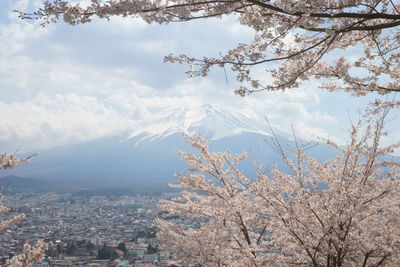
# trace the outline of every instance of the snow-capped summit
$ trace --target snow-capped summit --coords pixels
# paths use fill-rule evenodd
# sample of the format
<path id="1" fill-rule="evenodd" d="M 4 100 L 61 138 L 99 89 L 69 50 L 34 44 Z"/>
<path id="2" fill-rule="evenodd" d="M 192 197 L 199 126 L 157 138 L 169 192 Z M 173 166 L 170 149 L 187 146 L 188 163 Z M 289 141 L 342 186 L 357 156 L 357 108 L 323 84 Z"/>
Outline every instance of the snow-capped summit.
<path id="1" fill-rule="evenodd" d="M 139 129 L 135 130 L 127 139 L 141 136 L 139 142 L 145 140 L 154 140 L 166 137 L 176 133 L 195 133 L 214 140 L 244 132 L 250 132 L 268 135 L 265 125 L 260 118 L 253 118 L 247 115 L 236 112 L 234 113 L 228 111 L 209 104 L 193 107 L 179 107 L 169 108 L 159 113 Z"/>
<path id="2" fill-rule="evenodd" d="M 240 165 L 240 169 L 250 177 L 254 177 L 258 167 L 253 162 L 262 163 L 266 166 L 279 162 L 279 154 L 268 145 L 268 130 L 264 120 L 255 114 L 240 112 L 236 110 L 231 111 L 210 105 L 201 105 L 203 106 L 170 108 L 158 113 L 144 125 L 129 135 L 123 133 L 113 136 L 107 136 L 86 142 L 55 148 L 42 152 L 40 156 L 34 159 L 28 164 L 24 164 L 4 174 L 24 177 L 39 178 L 49 181 L 56 181 L 61 184 L 92 186 L 133 186 L 137 188 L 141 186 L 157 186 L 178 181 L 174 174 L 184 172 L 189 166 L 176 155 L 176 151 L 184 151 L 196 153 L 196 151 L 186 144 L 180 133 L 196 133 L 209 139 L 213 139 L 210 145 L 211 151 L 223 151 L 228 150 L 233 153 L 247 152 L 249 156 L 248 160 Z M 333 154 L 323 147 L 316 150 L 317 158 L 323 158 Z M 278 137 L 282 144 L 289 144 L 291 140 L 279 135 Z"/>

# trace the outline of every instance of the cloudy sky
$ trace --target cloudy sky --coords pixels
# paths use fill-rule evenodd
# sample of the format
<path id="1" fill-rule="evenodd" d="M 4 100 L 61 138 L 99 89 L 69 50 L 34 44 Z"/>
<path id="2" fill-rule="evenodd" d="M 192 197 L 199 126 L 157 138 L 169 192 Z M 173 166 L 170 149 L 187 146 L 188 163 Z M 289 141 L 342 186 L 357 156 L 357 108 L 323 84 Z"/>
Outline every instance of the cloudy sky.
<path id="1" fill-rule="evenodd" d="M 4 152 L 40 150 L 60 145 L 80 142 L 111 134 L 134 130 L 166 108 L 181 106 L 195 106 L 208 103 L 251 116 L 268 117 L 274 126 L 288 132 L 292 123 L 302 138 L 313 138 L 317 136 L 328 136 L 344 141 L 349 120 L 348 115 L 353 116 L 358 109 L 363 109 L 373 97 L 353 98 L 345 93 L 329 93 L 317 89 L 318 82 L 311 81 L 300 88 L 283 93 L 259 93 L 243 98 L 232 94 L 237 85 L 232 74 L 227 74 L 227 83 L 222 69 L 215 69 L 207 78 L 189 79 L 185 74 L 186 66 L 164 63 L 162 58 L 169 53 L 185 53 L 192 56 L 213 56 L 232 48 L 236 44 L 250 40 L 252 36 L 251 30 L 237 23 L 233 16 L 219 20 L 200 21 L 167 25 L 149 25 L 137 19 L 125 18 L 112 18 L 110 22 L 97 20 L 87 25 L 71 26 L 61 22 L 43 27 L 33 21 L 20 21 L 12 10 L 32 11 L 40 5 L 41 0 L 0 0 L 0 151 Z"/>

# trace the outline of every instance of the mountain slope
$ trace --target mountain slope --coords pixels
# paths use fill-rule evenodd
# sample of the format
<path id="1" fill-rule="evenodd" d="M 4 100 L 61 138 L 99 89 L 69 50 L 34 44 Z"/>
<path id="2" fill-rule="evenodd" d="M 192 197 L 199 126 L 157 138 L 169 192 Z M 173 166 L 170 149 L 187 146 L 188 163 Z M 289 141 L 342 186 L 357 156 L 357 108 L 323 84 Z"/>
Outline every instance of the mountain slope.
<path id="1" fill-rule="evenodd" d="M 28 178 L 20 177 L 13 175 L 7 175 L 9 176 L 0 177 L 0 187 L 2 188 L 3 192 L 9 192 L 13 193 L 31 191 L 41 191 L 45 188 L 49 186 L 48 182 L 37 179 Z"/>
<path id="2" fill-rule="evenodd" d="M 209 105 L 186 109 L 180 108 L 166 110 L 151 120 L 144 126 L 128 135 L 109 136 L 83 143 L 54 148 L 43 152 L 29 163 L 20 166 L 11 172 L 24 177 L 33 177 L 56 181 L 71 185 L 120 186 L 154 186 L 177 181 L 175 174 L 183 173 L 188 167 L 176 154 L 176 150 L 195 151 L 185 143 L 181 133 L 196 133 L 213 140 L 210 148 L 215 151 L 229 150 L 233 153 L 247 152 L 249 156 L 248 160 L 239 167 L 250 176 L 254 177 L 256 170 L 255 163 L 261 163 L 268 167 L 275 162 L 279 162 L 279 155 L 267 143 L 270 137 L 261 121 L 239 114 L 233 114 Z M 313 149 L 318 158 L 322 159 L 333 152 L 324 146 L 319 146 Z M 279 140 L 284 144 L 290 143 L 290 140 L 280 136 Z"/>

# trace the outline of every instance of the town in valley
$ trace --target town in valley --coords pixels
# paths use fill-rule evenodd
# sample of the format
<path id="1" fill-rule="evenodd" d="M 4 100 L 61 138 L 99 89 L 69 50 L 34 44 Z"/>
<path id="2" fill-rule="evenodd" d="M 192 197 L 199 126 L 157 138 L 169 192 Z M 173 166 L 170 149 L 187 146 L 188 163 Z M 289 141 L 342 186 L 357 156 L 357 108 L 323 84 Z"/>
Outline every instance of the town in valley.
<path id="1" fill-rule="evenodd" d="M 11 209 L 8 215 L 24 213 L 26 217 L 11 228 L 4 231 L 0 238 L 0 263 L 5 264 L 8 259 L 21 253 L 25 242 L 33 243 L 37 240 L 45 238 L 49 239 L 49 247 L 43 262 L 34 263 L 34 266 L 132 266 L 136 267 L 165 266 L 174 266 L 171 262 L 173 255 L 161 248 L 168 244 L 162 244 L 157 238 L 157 228 L 154 222 L 154 218 L 162 216 L 163 212 L 156 205 L 161 198 L 171 197 L 173 193 L 155 194 L 126 194 L 119 192 L 115 194 L 111 191 L 82 190 L 74 193 L 46 192 L 25 192 L 6 195 L 3 203 Z"/>

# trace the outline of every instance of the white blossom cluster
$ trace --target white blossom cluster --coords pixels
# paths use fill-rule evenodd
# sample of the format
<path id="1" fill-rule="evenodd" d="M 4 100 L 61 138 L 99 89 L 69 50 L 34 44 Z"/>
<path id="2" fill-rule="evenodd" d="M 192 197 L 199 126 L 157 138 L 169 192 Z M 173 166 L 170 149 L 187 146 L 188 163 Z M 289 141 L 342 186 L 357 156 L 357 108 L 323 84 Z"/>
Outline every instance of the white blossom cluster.
<path id="1" fill-rule="evenodd" d="M 23 214 L 19 214 L 9 219 L 5 219 L 0 221 L 0 231 L 1 231 L 17 223 L 24 218 L 25 218 L 25 215 Z M 9 213 L 10 208 L 6 207 L 7 206 L 0 205 L 0 216 L 3 217 L 8 211 Z M 0 194 L 0 201 L 2 200 L 3 196 L 4 195 Z"/>
<path id="2" fill-rule="evenodd" d="M 9 169 L 14 167 L 18 164 L 24 162 L 25 162 L 30 159 L 20 159 L 15 156 L 15 154 L 0 154 L 0 170 L 3 169 Z M 24 214 L 20 214 L 10 219 L 0 221 L 0 231 L 13 225 L 25 217 Z M 0 216 L 4 216 L 10 209 L 2 205 L 0 205 Z M 0 201 L 2 200 L 3 196 L 0 192 Z"/>
<path id="3" fill-rule="evenodd" d="M 10 169 L 14 167 L 18 164 L 27 162 L 29 159 L 30 158 L 25 159 L 17 158 L 15 154 L 0 154 L 0 169 Z"/>
<path id="4" fill-rule="evenodd" d="M 23 253 L 12 258 L 7 262 L 7 266 L 14 267 L 30 267 L 34 262 L 38 262 L 42 260 L 45 252 L 47 248 L 47 241 L 40 239 L 33 247 L 28 243 L 24 243 Z M 25 218 L 25 214 L 20 214 L 16 215 L 11 218 L 7 219 L 5 217 L 10 208 L 0 204 L 0 232 L 5 229 L 10 227 L 14 225 L 24 218 Z M 21 163 L 26 163 L 29 159 L 37 154 L 35 154 L 25 159 L 17 158 L 15 154 L 0 154 L 0 169 L 8 169 L 12 168 Z M 0 202 L 4 195 L 0 193 Z"/>
<path id="5" fill-rule="evenodd" d="M 15 256 L 8 261 L 7 265 L 13 267 L 28 267 L 32 266 L 34 262 L 39 262 L 44 258 L 44 254 L 47 249 L 48 245 L 48 244 L 45 240 L 41 239 L 40 239 L 33 246 L 28 243 L 25 243 L 23 249 L 23 253 L 19 255 Z"/>
<path id="6" fill-rule="evenodd" d="M 158 224 L 161 230 L 159 236 L 168 244 L 164 247 L 177 253 L 177 263 L 196 263 L 205 266 L 400 266 L 400 163 L 388 159 L 389 155 L 399 144 L 384 147 L 380 147 L 380 139 L 386 134 L 383 130 L 384 121 L 387 111 L 376 110 L 351 128 L 350 142 L 344 147 L 328 142 L 339 150 L 337 156 L 331 160 L 320 162 L 306 155 L 300 147 L 295 150 L 295 160 L 290 159 L 282 149 L 282 157 L 291 172 L 286 173 L 272 167 L 268 175 L 259 170 L 256 179 L 250 179 L 237 169 L 238 163 L 246 158 L 244 154 L 235 156 L 227 152 L 210 152 L 206 141 L 198 136 L 187 136 L 187 142 L 200 151 L 198 155 L 179 153 L 192 167 L 187 174 L 180 176 L 180 183 L 174 187 L 183 189 L 178 198 L 160 201 L 160 206 L 168 216 L 179 219 L 159 219 Z"/>
<path id="7" fill-rule="evenodd" d="M 167 55 L 165 61 L 190 64 L 188 76 L 206 76 L 212 66 L 224 67 L 229 66 L 242 86 L 234 92 L 243 96 L 253 92 L 264 90 L 283 90 L 296 87 L 303 81 L 311 78 L 324 79 L 321 87 L 330 90 L 344 89 L 355 95 L 363 95 L 374 90 L 382 94 L 400 91 L 400 40 L 400 3 L 396 0 L 267 0 L 109 0 L 91 0 L 90 4 L 83 6 L 72 0 L 49 0 L 44 2 L 44 6 L 32 14 L 20 13 L 21 18 L 43 20 L 45 24 L 61 19 L 72 25 L 90 22 L 93 16 L 108 19 L 112 16 L 139 17 L 149 23 L 168 23 L 176 21 L 182 22 L 195 19 L 220 18 L 224 15 L 234 14 L 240 23 L 255 30 L 254 40 L 248 44 L 240 44 L 219 58 L 208 58 L 198 59 L 183 55 Z M 255 66 L 265 64 L 268 76 L 256 78 L 253 74 Z M 348 47 L 358 48 L 359 52 L 351 57 L 337 57 Z"/>

